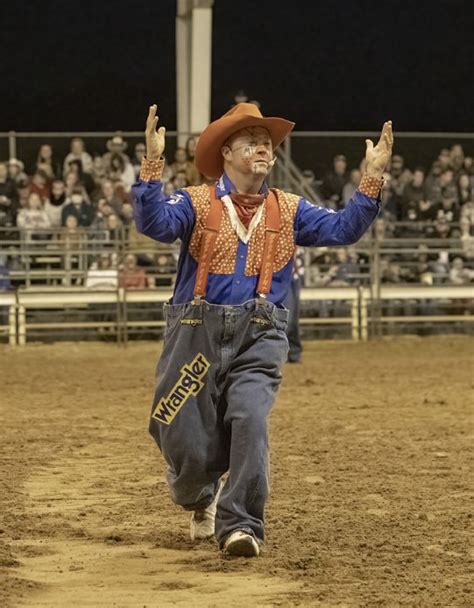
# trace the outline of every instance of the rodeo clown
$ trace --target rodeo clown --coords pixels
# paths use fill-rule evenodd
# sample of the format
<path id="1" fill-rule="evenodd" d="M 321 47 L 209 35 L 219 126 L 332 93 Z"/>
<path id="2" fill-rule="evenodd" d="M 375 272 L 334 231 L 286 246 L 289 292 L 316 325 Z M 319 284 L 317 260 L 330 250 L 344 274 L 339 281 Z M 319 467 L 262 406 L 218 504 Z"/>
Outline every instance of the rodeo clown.
<path id="1" fill-rule="evenodd" d="M 357 192 L 342 211 L 336 212 L 314 205 L 294 194 L 268 188 L 265 180 L 274 163 L 274 151 L 294 128 L 294 123 L 281 118 L 263 117 L 255 104 L 239 103 L 203 131 L 196 146 L 195 161 L 199 172 L 217 181 L 211 185 L 192 186 L 165 196 L 161 177 L 164 165 L 165 127 L 158 127 L 157 105 L 150 106 L 146 127 L 146 157 L 142 160 L 140 178 L 133 188 L 135 221 L 138 231 L 162 243 L 182 242 L 173 297 L 163 308 L 166 321 L 163 350 L 157 369 L 157 379 L 149 429 L 167 463 L 167 479 L 173 501 L 191 513 L 191 539 L 216 538 L 223 553 L 239 556 L 258 556 L 264 539 L 264 509 L 269 491 L 267 418 L 281 380 L 281 370 L 288 354 L 287 326 L 288 310 L 281 304 L 287 295 L 292 277 L 295 246 L 347 246 L 359 240 L 378 214 L 383 171 L 390 157 L 393 140 L 391 121 L 385 123 L 377 146 L 366 139 L 366 169 Z"/>

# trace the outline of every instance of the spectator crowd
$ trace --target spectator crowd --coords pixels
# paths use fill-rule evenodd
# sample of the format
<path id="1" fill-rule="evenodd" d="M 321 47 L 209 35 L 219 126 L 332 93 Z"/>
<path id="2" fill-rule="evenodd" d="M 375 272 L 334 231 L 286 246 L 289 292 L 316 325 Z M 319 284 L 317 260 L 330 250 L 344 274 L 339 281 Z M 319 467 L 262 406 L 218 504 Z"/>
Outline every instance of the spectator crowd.
<path id="1" fill-rule="evenodd" d="M 96 243 L 97 255 L 87 255 L 86 279 L 78 279 L 78 284 L 93 286 L 112 283 L 131 288 L 168 284 L 175 268 L 177 254 L 160 249 L 159 245 L 138 233 L 134 226 L 131 187 L 136 180 L 146 148 L 144 143 L 138 142 L 129 156 L 128 143 L 118 134 L 109 139 L 102 154 L 91 155 L 83 139 L 75 136 L 70 143 L 70 150 L 64 159 L 58 158 L 51 144 L 40 145 L 34 165 L 26 170 L 24 163 L 16 157 L 0 164 L 0 272 L 2 276 L 23 263 L 19 257 L 12 254 L 14 240 L 19 238 L 33 245 L 54 246 L 70 253 L 68 270 L 79 269 L 78 252 L 85 243 Z M 382 210 L 372 229 L 359 246 L 335 251 L 320 249 L 310 251 L 306 280 L 314 285 L 358 284 L 368 277 L 369 241 L 380 243 L 382 281 L 390 283 L 416 282 L 426 284 L 440 283 L 465 284 L 474 281 L 474 170 L 472 158 L 465 155 L 461 145 L 455 144 L 449 149 L 444 147 L 430 167 L 407 167 L 402 156 L 395 153 L 386 172 L 382 198 Z M 313 180 L 311 170 L 304 173 L 327 206 L 336 210 L 344 208 L 358 186 L 364 168 L 362 162 L 359 167 L 350 169 L 343 153 L 333 158 L 333 166 L 319 183 Z M 169 194 L 180 188 L 206 181 L 193 163 L 196 138 L 190 137 L 184 147 L 177 147 L 172 162 L 166 164 L 163 178 L 165 192 Z M 382 244 L 393 242 L 406 243 L 406 251 L 384 254 Z M 118 251 L 112 247 L 118 241 L 125 243 Z"/>
<path id="2" fill-rule="evenodd" d="M 364 252 L 364 245 L 374 241 L 379 244 L 381 281 L 385 283 L 466 284 L 474 281 L 474 172 L 473 159 L 465 154 L 460 143 L 443 149 L 428 169 L 420 166 L 407 167 L 401 154 L 394 154 L 385 173 L 380 215 L 369 232 L 358 246 L 339 251 L 316 250 L 311 256 L 312 261 L 307 274 L 315 285 L 343 285 L 360 283 L 363 276 L 367 276 L 370 257 L 368 249 Z M 349 169 L 346 158 L 342 153 L 334 156 L 332 168 L 317 182 L 312 171 L 305 171 L 306 178 L 319 194 L 325 205 L 335 210 L 343 209 L 356 190 L 364 170 L 364 159 L 357 168 Z M 384 253 L 384 248 L 390 248 L 391 253 Z"/>

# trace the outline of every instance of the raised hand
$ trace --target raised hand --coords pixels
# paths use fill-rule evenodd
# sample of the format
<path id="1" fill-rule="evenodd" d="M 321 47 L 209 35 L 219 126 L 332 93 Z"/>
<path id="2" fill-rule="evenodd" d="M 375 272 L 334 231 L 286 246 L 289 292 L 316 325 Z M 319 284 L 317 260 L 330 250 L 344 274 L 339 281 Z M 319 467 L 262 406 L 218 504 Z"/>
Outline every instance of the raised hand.
<path id="1" fill-rule="evenodd" d="M 376 146 L 375 147 L 371 139 L 366 139 L 365 141 L 367 146 L 365 159 L 366 161 L 366 173 L 372 177 L 381 178 L 391 156 L 393 144 L 392 121 L 388 121 L 384 123 L 380 138 Z"/>
<path id="2" fill-rule="evenodd" d="M 161 156 L 165 148 L 165 134 L 166 130 L 165 127 L 160 127 L 157 132 L 156 128 L 159 118 L 156 114 L 158 105 L 154 104 L 149 108 L 149 112 L 146 123 L 145 135 L 146 141 L 146 155 L 149 160 L 158 160 Z"/>

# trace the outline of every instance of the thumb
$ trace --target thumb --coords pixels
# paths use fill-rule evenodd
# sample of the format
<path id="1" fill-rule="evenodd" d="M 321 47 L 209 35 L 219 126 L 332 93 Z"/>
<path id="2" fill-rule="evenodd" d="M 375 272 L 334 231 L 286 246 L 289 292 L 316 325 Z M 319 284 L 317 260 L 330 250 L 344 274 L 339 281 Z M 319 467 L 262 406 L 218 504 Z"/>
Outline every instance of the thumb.
<path id="1" fill-rule="evenodd" d="M 374 145 L 372 141 L 373 140 L 367 139 L 365 141 L 367 148 L 367 150 L 372 150 L 374 146 Z"/>
<path id="2" fill-rule="evenodd" d="M 159 135 L 164 137 L 166 132 L 165 126 L 164 128 L 163 126 L 159 128 L 158 133 Z"/>

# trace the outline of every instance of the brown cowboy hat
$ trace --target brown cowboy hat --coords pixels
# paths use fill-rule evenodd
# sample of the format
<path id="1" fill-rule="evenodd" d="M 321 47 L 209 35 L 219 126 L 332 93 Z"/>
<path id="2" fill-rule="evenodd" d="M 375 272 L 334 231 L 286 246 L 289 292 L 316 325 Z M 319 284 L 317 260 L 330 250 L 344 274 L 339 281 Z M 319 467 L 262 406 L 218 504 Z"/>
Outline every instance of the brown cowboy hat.
<path id="1" fill-rule="evenodd" d="M 263 117 L 258 107 L 251 103 L 238 103 L 220 118 L 209 124 L 199 137 L 195 152 L 195 164 L 200 172 L 210 178 L 219 178 L 223 171 L 223 160 L 221 148 L 230 136 L 238 130 L 248 127 L 262 126 L 269 131 L 274 148 L 281 144 L 294 127 L 296 123 L 277 117 Z"/>

